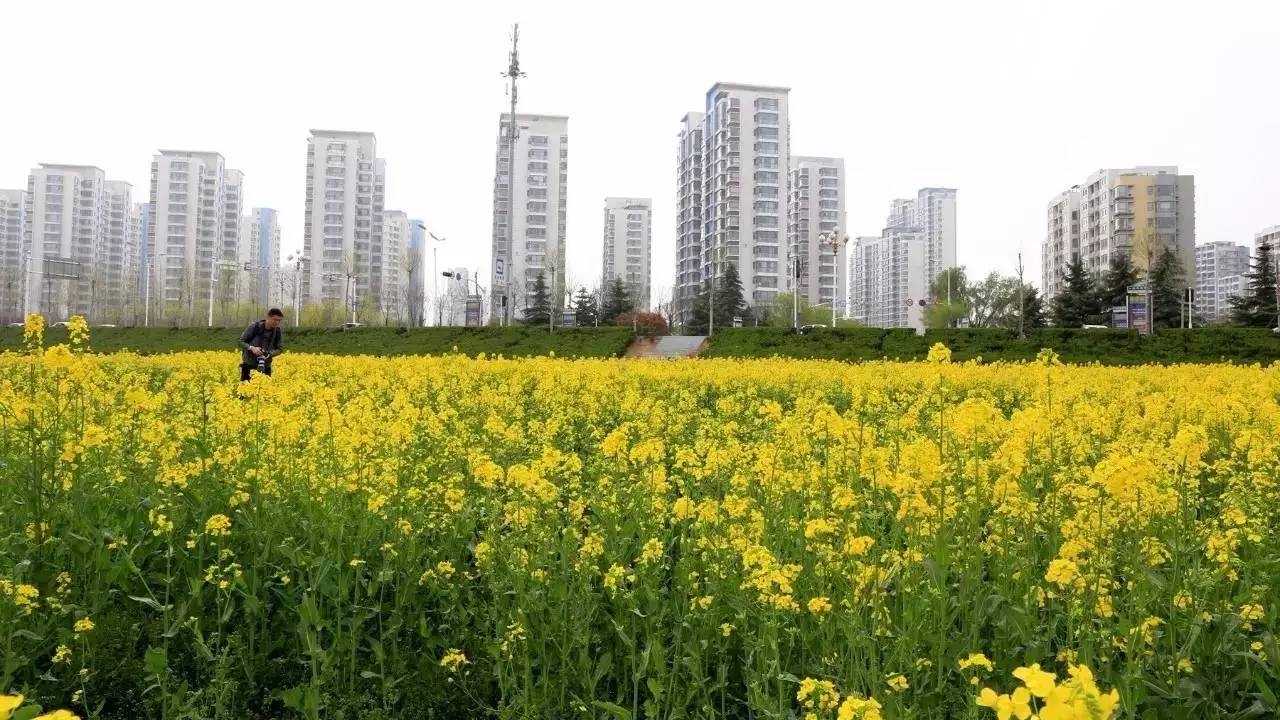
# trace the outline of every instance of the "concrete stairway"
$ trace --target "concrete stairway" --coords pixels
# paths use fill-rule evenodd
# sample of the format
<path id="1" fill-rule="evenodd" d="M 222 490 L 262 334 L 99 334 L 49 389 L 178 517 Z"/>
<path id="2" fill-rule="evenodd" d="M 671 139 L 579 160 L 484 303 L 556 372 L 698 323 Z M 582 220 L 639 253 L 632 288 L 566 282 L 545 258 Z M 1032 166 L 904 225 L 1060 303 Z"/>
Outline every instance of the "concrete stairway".
<path id="1" fill-rule="evenodd" d="M 704 336 L 663 336 L 658 338 L 644 337 L 639 337 L 635 339 L 626 352 L 625 357 L 632 358 L 649 358 L 668 359 L 696 357 L 704 348 L 708 339 Z"/>

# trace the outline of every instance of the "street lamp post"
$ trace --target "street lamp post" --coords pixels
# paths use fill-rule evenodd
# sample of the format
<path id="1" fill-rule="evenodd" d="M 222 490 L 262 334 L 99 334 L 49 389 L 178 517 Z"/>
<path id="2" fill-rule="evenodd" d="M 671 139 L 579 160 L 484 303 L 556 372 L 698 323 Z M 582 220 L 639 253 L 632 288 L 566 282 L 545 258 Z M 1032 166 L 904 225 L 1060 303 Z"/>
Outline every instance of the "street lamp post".
<path id="1" fill-rule="evenodd" d="M 484 288 L 480 285 L 477 278 L 473 277 L 469 280 L 474 284 L 476 291 L 477 303 L 482 302 L 485 292 Z M 449 271 L 445 271 L 439 274 L 444 277 L 456 280 L 461 279 L 460 274 Z M 478 326 L 483 326 L 483 319 L 482 314 L 478 319 Z"/>
<path id="2" fill-rule="evenodd" d="M 295 327 L 300 326 L 300 291 L 302 276 L 302 265 L 310 260 L 309 256 L 305 255 L 300 250 L 292 253 L 286 258 L 286 263 L 294 263 L 295 267 L 294 278 L 294 309 Z"/>

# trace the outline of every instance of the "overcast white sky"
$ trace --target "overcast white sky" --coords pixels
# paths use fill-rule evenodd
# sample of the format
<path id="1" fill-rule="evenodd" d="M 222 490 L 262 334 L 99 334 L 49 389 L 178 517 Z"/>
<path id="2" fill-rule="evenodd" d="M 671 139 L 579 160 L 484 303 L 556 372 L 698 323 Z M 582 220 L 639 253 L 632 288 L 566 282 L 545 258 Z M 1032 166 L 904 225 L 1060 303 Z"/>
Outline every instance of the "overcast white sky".
<path id="1" fill-rule="evenodd" d="M 246 174 L 247 202 L 280 209 L 286 252 L 302 245 L 306 138 L 311 127 L 374 131 L 388 166 L 387 207 L 405 210 L 448 239 L 440 252 L 440 267 L 462 265 L 488 273 L 494 152 L 511 21 L 521 22 L 522 111 L 570 116 L 568 251 L 571 282 L 592 284 L 599 275 L 603 199 L 607 194 L 653 197 L 655 295 L 670 286 L 674 251 L 675 136 L 683 113 L 702 109 L 704 93 L 716 80 L 783 85 L 791 91 L 792 153 L 844 157 L 849 174 L 849 235 L 878 234 L 890 200 L 929 185 L 958 187 L 959 259 L 973 273 L 1014 270 L 1019 249 L 1035 280 L 1047 199 L 1099 168 L 1172 163 L 1197 177 L 1197 239 L 1251 243 L 1253 231 L 1280 221 L 1280 2 L 1135 1 L 789 2 L 423 2 L 23 2 L 13 0 L 0 12 L 0 61 L 7 83 L 0 115 L 0 187 L 25 187 L 27 171 L 40 162 L 93 164 L 134 185 L 135 199 L 147 199 L 150 157 L 159 148 L 215 150 Z"/>

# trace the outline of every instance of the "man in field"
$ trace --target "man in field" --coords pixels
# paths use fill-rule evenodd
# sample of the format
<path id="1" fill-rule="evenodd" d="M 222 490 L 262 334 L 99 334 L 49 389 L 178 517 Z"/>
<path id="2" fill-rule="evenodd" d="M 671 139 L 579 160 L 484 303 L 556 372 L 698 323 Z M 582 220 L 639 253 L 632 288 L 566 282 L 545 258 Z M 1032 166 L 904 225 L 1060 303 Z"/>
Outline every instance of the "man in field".
<path id="1" fill-rule="evenodd" d="M 283 351 L 282 332 L 281 324 L 283 317 L 282 311 L 277 308 L 271 308 L 263 320 L 253 322 L 242 335 L 238 344 L 242 351 L 241 370 L 241 381 L 249 381 L 251 372 L 255 370 L 269 376 L 272 374 L 272 359 Z"/>

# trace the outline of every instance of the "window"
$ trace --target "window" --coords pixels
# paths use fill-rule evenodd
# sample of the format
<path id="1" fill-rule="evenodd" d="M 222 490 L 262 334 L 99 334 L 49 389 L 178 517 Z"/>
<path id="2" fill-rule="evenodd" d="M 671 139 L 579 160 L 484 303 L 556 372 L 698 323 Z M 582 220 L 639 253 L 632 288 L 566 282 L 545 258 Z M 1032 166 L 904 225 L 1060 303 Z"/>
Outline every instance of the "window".
<path id="1" fill-rule="evenodd" d="M 531 135 L 528 139 L 528 144 L 531 146 L 545 146 L 548 144 L 548 140 L 547 136 Z"/>
<path id="2" fill-rule="evenodd" d="M 545 186 L 547 182 L 546 176 L 539 175 L 537 176 L 532 175 L 527 177 L 527 183 L 531 186 Z"/>
<path id="3" fill-rule="evenodd" d="M 754 132 L 755 137 L 758 138 L 775 139 L 779 137 L 779 132 L 778 128 L 772 127 L 757 127 Z"/>
<path id="4" fill-rule="evenodd" d="M 548 156 L 548 150 L 544 148 L 531 148 L 528 152 L 528 157 L 532 159 L 546 159 Z"/>
<path id="5" fill-rule="evenodd" d="M 532 212 L 546 212 L 547 206 L 547 202 L 531 201 L 526 203 L 526 210 Z"/>
<path id="6" fill-rule="evenodd" d="M 548 163 L 544 162 L 535 162 L 537 161 L 528 163 L 528 172 L 539 172 L 544 173 L 548 171 Z"/>
<path id="7" fill-rule="evenodd" d="M 777 110 L 779 106 L 777 98 L 757 98 L 754 103 L 755 110 Z"/>
<path id="8" fill-rule="evenodd" d="M 546 238 L 546 228 L 538 227 L 526 228 L 526 237 L 531 239 Z"/>
<path id="9" fill-rule="evenodd" d="M 763 183 L 778 184 L 778 173 L 769 171 L 758 171 L 754 173 L 754 180 L 757 182 Z"/>
<path id="10" fill-rule="evenodd" d="M 545 187 L 541 188 L 527 188 L 527 197 L 532 198 L 540 198 L 544 199 L 547 198 L 547 191 Z"/>
<path id="11" fill-rule="evenodd" d="M 526 215 L 526 223 L 530 225 L 546 225 L 546 215 L 534 214 Z"/>
<path id="12" fill-rule="evenodd" d="M 755 122 L 759 124 L 763 124 L 774 125 L 778 124 L 779 117 L 777 113 L 773 112 L 757 112 L 754 118 Z"/>
<path id="13" fill-rule="evenodd" d="M 754 166 L 758 168 L 777 168 L 779 165 L 779 161 L 777 157 L 756 157 L 754 160 Z"/>
<path id="14" fill-rule="evenodd" d="M 331 178 L 326 180 L 326 187 L 331 188 L 342 188 L 344 185 L 344 180 L 340 178 Z"/>
<path id="15" fill-rule="evenodd" d="M 342 200 L 344 196 L 344 192 L 340 190 L 328 190 L 325 194 L 326 200 Z"/>
<path id="16" fill-rule="evenodd" d="M 756 201 L 753 205 L 753 209 L 758 212 L 767 212 L 776 213 L 778 210 L 778 202 L 774 201 Z"/>

